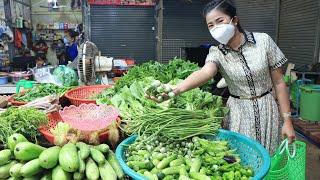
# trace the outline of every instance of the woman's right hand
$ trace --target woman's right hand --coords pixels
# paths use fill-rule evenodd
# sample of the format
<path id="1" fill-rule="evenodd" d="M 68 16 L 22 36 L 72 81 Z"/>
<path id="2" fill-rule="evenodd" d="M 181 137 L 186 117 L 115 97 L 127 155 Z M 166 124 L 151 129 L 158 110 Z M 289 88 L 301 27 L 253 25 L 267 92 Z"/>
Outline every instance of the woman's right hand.
<path id="1" fill-rule="evenodd" d="M 146 94 L 145 97 L 154 101 L 158 103 L 162 103 L 161 102 L 169 100 L 171 98 L 167 95 L 169 94 L 164 93 L 162 94 L 161 95 L 162 99 L 158 99 L 157 97 L 151 96 L 150 96 Z"/>
<path id="2" fill-rule="evenodd" d="M 199 70 L 194 72 L 190 75 L 183 81 L 179 84 L 177 85 L 173 91 L 174 92 L 174 96 L 176 96 L 187 91 L 198 87 L 204 84 L 212 78 L 217 73 L 218 69 L 218 67 L 216 63 L 207 63 Z M 162 101 L 158 100 L 158 98 L 146 95 L 146 97 L 155 101 L 156 102 L 161 102 L 169 99 L 170 98 L 169 95 L 164 93 L 163 95 L 162 93 Z"/>

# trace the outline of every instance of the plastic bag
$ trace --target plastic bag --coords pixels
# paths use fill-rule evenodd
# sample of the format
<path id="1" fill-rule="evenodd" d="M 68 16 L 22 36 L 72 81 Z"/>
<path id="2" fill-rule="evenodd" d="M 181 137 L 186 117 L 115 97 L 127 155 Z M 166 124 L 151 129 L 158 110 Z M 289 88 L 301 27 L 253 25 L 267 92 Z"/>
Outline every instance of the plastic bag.
<path id="1" fill-rule="evenodd" d="M 55 69 L 53 73 L 53 75 L 55 79 L 55 81 L 66 87 L 74 86 L 78 85 L 78 77 L 76 72 L 72 69 L 63 65 L 61 65 Z"/>

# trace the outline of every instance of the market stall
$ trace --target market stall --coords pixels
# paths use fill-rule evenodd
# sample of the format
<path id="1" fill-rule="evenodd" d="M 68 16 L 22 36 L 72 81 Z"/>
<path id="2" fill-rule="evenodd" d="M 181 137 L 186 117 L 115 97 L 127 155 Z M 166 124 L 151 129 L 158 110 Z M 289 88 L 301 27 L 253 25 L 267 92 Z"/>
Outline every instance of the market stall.
<path id="1" fill-rule="evenodd" d="M 214 79 L 181 94 L 175 91 L 181 82 L 203 66 L 211 45 L 201 40 L 209 34 L 205 25 L 199 33 L 191 28 L 180 31 L 183 26 L 195 27 L 200 25 L 197 18 L 192 18 L 206 1 L 193 3 L 193 8 L 175 11 L 177 4 L 186 7 L 194 2 L 185 0 L 178 3 L 149 0 L 94 0 L 82 1 L 74 0 L 70 2 L 59 0 L 8 0 L 2 5 L 4 9 L 10 5 L 10 10 L 0 14 L 0 42 L 0 179 L 51 179 L 55 180 L 86 179 L 121 180 L 125 179 L 144 180 L 259 180 L 305 179 L 306 174 L 306 144 L 298 140 L 289 145 L 289 137 L 276 144 L 269 135 L 258 132 L 259 126 L 275 138 L 278 134 L 272 132 L 274 121 L 260 122 L 257 114 L 254 114 L 254 121 L 244 123 L 255 128 L 255 136 L 259 135 L 261 139 L 245 133 L 240 130 L 229 131 L 226 126 L 231 110 L 222 97 L 217 93 Z M 314 81 L 307 79 L 303 71 L 302 79 L 294 80 L 290 74 L 301 72 L 293 69 L 285 79 L 292 92 L 291 100 L 295 105 L 297 118 L 312 121 L 319 121 L 318 103 L 309 103 L 319 97 L 319 80 L 318 75 Z M 270 90 L 260 96 L 232 96 L 240 101 L 252 103 L 254 108 L 239 103 L 239 109 L 246 109 L 243 114 L 260 111 L 261 107 L 273 111 L 277 107 Z M 275 106 L 268 108 L 259 105 L 258 99 L 266 95 L 270 96 Z M 251 76 L 251 64 L 244 64 L 245 74 L 239 74 L 243 78 Z M 191 41 L 198 45 L 198 41 L 204 44 L 199 48 L 189 48 Z M 192 61 L 183 59 L 184 49 Z M 238 80 L 252 85 L 256 83 L 253 78 L 252 81 Z M 298 121 L 294 120 L 294 125 L 304 131 Z M 187 24 L 181 25 L 186 18 L 191 20 Z M 254 40 L 247 40 L 250 46 L 255 44 Z M 291 119 L 290 111 L 284 114 Z M 277 9 L 274 5 L 265 9 Z M 309 131 L 317 132 L 314 127 Z M 266 2 L 259 11 L 265 8 Z M 248 118 L 237 118 L 242 121 Z M 21 12 L 24 8 L 29 11 Z M 243 7 L 245 3 L 238 3 Z"/>
<path id="2" fill-rule="evenodd" d="M 122 179 L 129 177 L 136 179 L 186 179 L 190 178 L 197 179 L 223 178 L 228 179 L 248 179 L 253 176 L 255 180 L 265 176 L 270 164 L 270 158 L 266 150 L 260 145 L 254 141 L 241 135 L 220 129 L 222 121 L 228 111 L 219 96 L 213 96 L 205 90 L 211 88 L 208 84 L 179 96 L 170 93 L 175 85 L 199 68 L 196 64 L 180 59 L 174 59 L 167 64 L 161 64 L 157 62 L 149 62 L 133 67 L 113 85 L 96 85 L 76 87 L 72 86 L 43 83 L 29 88 L 22 88 L 14 95 L 9 98 L 9 104 L 0 115 L 1 132 L 0 141 L 4 150 L 0 151 L 1 178 L 16 177 L 32 177 L 37 179 L 52 177 L 52 179 Z M 169 101 L 163 101 L 161 93 L 166 91 L 170 96 Z M 154 96 L 158 98 L 159 104 L 145 97 L 145 94 Z M 71 100 L 68 105 L 62 104 L 60 100 L 63 96 Z"/>

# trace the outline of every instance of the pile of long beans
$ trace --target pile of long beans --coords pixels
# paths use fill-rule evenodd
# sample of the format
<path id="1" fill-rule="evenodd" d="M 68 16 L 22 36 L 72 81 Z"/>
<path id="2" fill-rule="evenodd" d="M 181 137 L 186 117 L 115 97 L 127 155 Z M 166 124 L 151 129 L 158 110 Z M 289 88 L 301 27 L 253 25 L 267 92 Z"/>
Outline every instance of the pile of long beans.
<path id="1" fill-rule="evenodd" d="M 195 111 L 191 111 L 183 109 L 173 108 L 163 110 L 155 109 L 147 109 L 143 114 L 139 114 L 132 116 L 132 118 L 126 122 L 127 126 L 125 128 L 126 133 L 131 134 L 145 135 L 148 137 L 145 141 L 149 141 L 158 136 L 162 136 L 167 138 L 171 140 L 182 140 L 186 139 L 190 137 L 201 135 L 214 135 L 221 126 L 221 121 L 224 117 L 213 117 L 209 115 L 203 111 L 199 110 Z"/>

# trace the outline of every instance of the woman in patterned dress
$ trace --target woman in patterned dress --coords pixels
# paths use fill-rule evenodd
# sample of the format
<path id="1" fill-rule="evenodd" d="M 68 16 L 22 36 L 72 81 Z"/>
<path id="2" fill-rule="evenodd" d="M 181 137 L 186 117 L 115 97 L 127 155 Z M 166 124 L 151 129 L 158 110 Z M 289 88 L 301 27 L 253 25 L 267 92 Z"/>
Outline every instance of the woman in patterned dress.
<path id="1" fill-rule="evenodd" d="M 236 9 L 230 1 L 226 0 L 213 0 L 205 6 L 204 13 L 208 28 L 214 39 L 220 43 L 220 45 L 211 47 L 206 59 L 206 63 L 202 69 L 193 73 L 174 89 L 174 93 L 178 95 L 189 90 L 200 86 L 204 84 L 209 80 L 219 71 L 225 79 L 228 85 L 231 96 L 228 100 L 227 105 L 231 110 L 227 118 L 228 128 L 232 131 L 238 132 L 258 141 L 272 154 L 278 146 L 281 134 L 289 139 L 290 144 L 295 138 L 295 134 L 290 116 L 290 110 L 289 99 L 286 85 L 282 79 L 283 75 L 280 67 L 285 64 L 287 60 L 281 51 L 269 35 L 262 33 L 254 33 L 243 30 L 239 24 L 239 20 L 236 13 Z M 279 105 L 279 108 L 271 92 L 274 88 Z"/>

